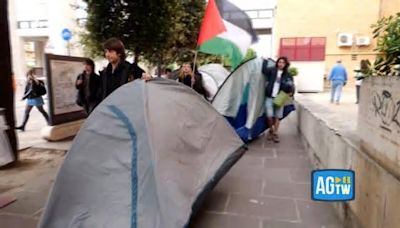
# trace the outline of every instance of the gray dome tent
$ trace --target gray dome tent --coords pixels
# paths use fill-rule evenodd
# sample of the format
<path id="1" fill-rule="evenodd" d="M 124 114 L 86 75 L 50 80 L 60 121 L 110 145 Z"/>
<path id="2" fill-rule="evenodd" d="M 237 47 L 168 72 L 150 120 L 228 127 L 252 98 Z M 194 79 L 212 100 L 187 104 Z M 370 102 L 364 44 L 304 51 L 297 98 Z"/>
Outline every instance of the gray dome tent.
<path id="1" fill-rule="evenodd" d="M 120 88 L 112 94 L 95 109 L 77 135 L 61 167 L 51 193 L 39 227 L 44 228 L 60 227 L 65 228 L 105 227 L 132 228 L 168 228 L 187 227 L 191 217 L 199 208 L 205 196 L 216 184 L 229 169 L 244 153 L 243 143 L 226 121 L 211 105 L 189 88 L 171 80 L 156 79 L 148 82 L 137 80 Z"/>

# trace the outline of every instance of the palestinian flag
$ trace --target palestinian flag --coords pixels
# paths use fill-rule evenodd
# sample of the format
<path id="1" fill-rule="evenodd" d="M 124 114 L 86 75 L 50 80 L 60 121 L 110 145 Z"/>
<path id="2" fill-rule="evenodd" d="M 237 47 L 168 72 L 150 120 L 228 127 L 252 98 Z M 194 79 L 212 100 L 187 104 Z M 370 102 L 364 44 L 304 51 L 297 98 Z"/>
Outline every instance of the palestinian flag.
<path id="1" fill-rule="evenodd" d="M 252 26 L 251 20 L 246 13 L 233 4 L 226 0 L 221 0 L 216 3 L 215 0 L 209 0 L 205 13 L 201 27 L 197 45 L 199 46 L 199 51 L 210 54 L 223 55 L 230 57 L 233 68 L 236 68 L 241 62 L 245 56 L 250 45 L 257 40 L 257 36 Z"/>

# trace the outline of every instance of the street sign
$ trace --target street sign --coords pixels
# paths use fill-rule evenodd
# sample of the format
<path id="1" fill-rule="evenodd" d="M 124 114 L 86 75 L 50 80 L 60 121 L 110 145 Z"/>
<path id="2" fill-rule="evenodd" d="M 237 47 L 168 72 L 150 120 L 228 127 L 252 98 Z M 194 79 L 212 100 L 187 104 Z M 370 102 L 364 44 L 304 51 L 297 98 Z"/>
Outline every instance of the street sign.
<path id="1" fill-rule="evenodd" d="M 72 34 L 70 30 L 66 28 L 62 30 L 62 37 L 65 41 L 69 41 L 72 37 Z"/>

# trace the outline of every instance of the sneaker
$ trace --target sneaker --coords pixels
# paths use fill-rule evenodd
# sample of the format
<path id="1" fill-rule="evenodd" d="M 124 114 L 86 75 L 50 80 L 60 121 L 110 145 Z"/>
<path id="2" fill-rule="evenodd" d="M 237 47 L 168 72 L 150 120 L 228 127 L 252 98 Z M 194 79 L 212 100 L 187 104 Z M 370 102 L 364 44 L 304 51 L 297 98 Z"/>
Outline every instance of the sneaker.
<path id="1" fill-rule="evenodd" d="M 278 135 L 277 134 L 273 134 L 273 140 L 275 143 L 279 143 L 280 141 L 280 139 Z"/>

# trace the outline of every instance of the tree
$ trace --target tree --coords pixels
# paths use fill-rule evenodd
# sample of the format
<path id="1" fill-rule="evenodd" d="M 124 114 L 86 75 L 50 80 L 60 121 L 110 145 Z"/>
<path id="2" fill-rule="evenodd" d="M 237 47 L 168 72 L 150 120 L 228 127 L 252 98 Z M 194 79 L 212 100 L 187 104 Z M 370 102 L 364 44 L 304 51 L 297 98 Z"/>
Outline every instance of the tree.
<path id="1" fill-rule="evenodd" d="M 99 0 L 86 0 L 88 16 L 86 25 L 87 33 L 83 34 L 82 41 L 89 50 L 92 56 L 100 56 L 103 52 L 101 45 L 106 39 L 113 36 L 121 39 L 124 43 L 128 51 L 135 55 L 135 58 L 142 57 L 151 63 L 155 64 L 160 63 L 170 63 L 175 61 L 179 52 L 183 49 L 194 49 L 205 4 L 204 0 L 196 0 L 192 1 L 180 0 L 129 0 L 121 1 Z"/>
<path id="2" fill-rule="evenodd" d="M 0 107 L 5 108 L 6 116 L 6 122 L 10 128 L 6 132 L 10 142 L 15 158 L 16 162 L 18 157 L 17 150 L 17 141 L 14 128 L 15 127 L 14 112 L 14 98 L 12 78 L 11 58 L 9 37 L 8 18 L 8 5 L 6 0 L 0 0 L 0 15 L 2 15 L 0 22 L 0 34 L 2 34 L 0 37 L 0 51 L 2 54 L 2 59 L 0 62 Z"/>
<path id="3" fill-rule="evenodd" d="M 374 38 L 377 38 L 377 46 L 376 50 L 382 53 L 382 55 L 378 56 L 374 64 L 373 69 L 375 74 L 382 75 L 393 75 L 397 74 L 400 75 L 400 70 L 394 68 L 400 65 L 400 13 L 396 13 L 398 14 L 387 17 L 381 18 L 376 24 L 372 25 L 373 30 Z"/>

